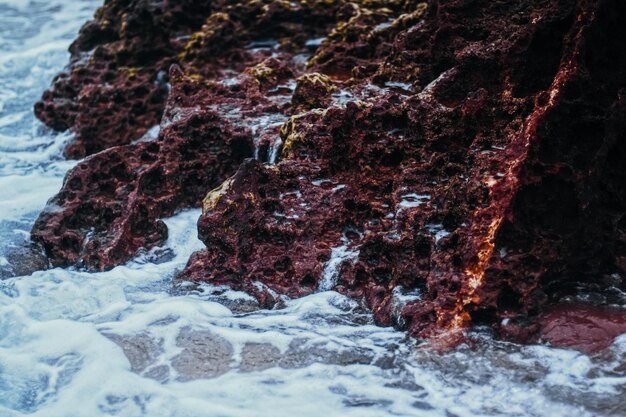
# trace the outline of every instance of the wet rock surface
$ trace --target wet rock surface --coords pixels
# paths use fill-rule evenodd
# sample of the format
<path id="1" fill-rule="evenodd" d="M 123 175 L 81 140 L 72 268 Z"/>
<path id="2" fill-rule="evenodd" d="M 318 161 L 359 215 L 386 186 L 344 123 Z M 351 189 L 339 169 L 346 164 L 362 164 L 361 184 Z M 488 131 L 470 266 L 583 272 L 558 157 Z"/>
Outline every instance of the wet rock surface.
<path id="1" fill-rule="evenodd" d="M 160 245 L 168 234 L 159 219 L 185 207 L 203 206 L 197 230 L 207 249 L 193 254 L 179 279 L 227 286 L 252 294 L 261 307 L 274 307 L 281 299 L 332 289 L 366 302 L 378 324 L 398 326 L 421 338 L 454 333 L 472 324 L 488 324 L 506 338 L 535 341 L 547 306 L 584 292 L 602 300 L 626 289 L 626 239 L 624 229 L 626 206 L 626 49 L 623 44 L 626 7 L 613 0 L 516 1 L 478 2 L 454 0 L 419 3 L 411 1 L 303 2 L 108 2 L 73 44 L 70 74 L 58 77 L 35 111 L 51 127 L 74 130 L 77 139 L 66 149 L 69 156 L 92 154 L 68 174 L 63 189 L 48 205 L 33 228 L 33 239 L 42 245 L 54 265 L 75 265 L 104 270 L 129 260 L 139 249 Z"/>
<path id="2" fill-rule="evenodd" d="M 20 221 L 0 221 L 0 249 L 4 254 L 0 259 L 0 279 L 18 276 L 28 275 L 34 272 L 48 267 L 48 260 L 46 254 L 38 247 L 32 244 L 29 237 L 28 223 Z"/>
<path id="3" fill-rule="evenodd" d="M 81 134 L 81 124 L 70 125 L 77 136 L 66 150 L 72 156 L 76 147 L 94 146 L 79 154 L 103 151 L 87 158 L 68 174 L 61 192 L 49 202 L 33 228 L 33 240 L 42 244 L 54 266 L 77 264 L 93 270 L 108 269 L 130 259 L 139 248 L 150 248 L 164 241 L 168 233 L 158 218 L 172 215 L 176 209 L 198 206 L 207 192 L 233 174 L 243 159 L 255 156 L 264 160 L 275 160 L 278 155 L 278 130 L 291 111 L 290 98 L 295 85 L 294 77 L 303 71 L 310 48 L 304 41 L 332 23 L 336 6 L 316 8 L 314 3 L 295 6 L 276 3 L 266 8 L 250 3 L 206 6 L 207 22 L 196 29 L 192 18 L 180 32 L 171 42 L 177 42 L 178 48 L 168 49 L 170 58 L 181 63 L 155 73 L 168 89 L 167 102 L 161 103 L 163 117 L 145 123 L 151 128 L 132 133 L 122 122 L 115 124 L 115 131 Z M 128 118 L 128 99 L 107 103 L 106 117 L 93 106 L 81 113 L 100 129 L 104 124 L 102 119 Z M 96 23 L 113 13 L 120 13 L 117 19 L 128 19 L 128 13 L 117 10 L 118 2 L 105 5 L 97 15 Z M 82 89 L 110 86 L 110 82 L 89 78 L 76 80 Z M 84 64 L 91 71 L 100 71 L 101 61 L 89 60 L 69 64 L 78 73 Z M 120 70 L 114 73 L 134 87 L 142 87 L 146 81 L 132 77 Z M 43 99 L 44 104 L 50 95 L 67 92 L 58 79 Z M 123 6 L 144 17 L 146 3 Z M 115 40 L 102 48 L 139 47 Z M 62 120 L 55 99 L 49 103 L 56 121 Z M 92 22 L 86 25 L 71 50 L 83 41 Z M 267 32 L 274 30 L 285 37 L 278 40 L 267 40 Z M 295 24 L 289 23 L 296 16 L 302 16 L 302 22 Z M 57 125 L 39 114 L 41 119 L 53 127 Z M 164 2 L 159 13 L 171 6 Z M 221 12 L 212 12 L 214 6 Z"/>
<path id="4" fill-rule="evenodd" d="M 572 347 L 587 353 L 594 353 L 608 348 L 616 337 L 626 332 L 626 313 L 623 309 L 609 308 L 603 308 L 591 305 L 564 303 L 550 308 L 540 321 L 542 339 L 556 346 L 567 347 Z"/>
<path id="5" fill-rule="evenodd" d="M 151 365 L 155 363 L 159 355 L 163 351 L 162 342 L 152 339 L 148 334 L 138 334 L 128 336 L 124 335 L 108 334 L 107 337 L 121 347 L 130 363 L 131 369 L 134 372 L 140 373 L 146 370 Z"/>
<path id="6" fill-rule="evenodd" d="M 205 331 L 196 331 L 186 328 L 181 330 L 176 340 L 176 344 L 183 349 L 181 353 L 172 359 L 172 366 L 179 374 L 178 380 L 188 380 L 202 378 L 214 377 L 224 373 L 230 368 L 230 360 L 233 354 L 233 347 L 227 340 L 215 334 Z"/>
<path id="7" fill-rule="evenodd" d="M 172 215 L 177 209 L 197 206 L 206 192 L 204 187 L 218 184 L 229 176 L 243 159 L 252 154 L 252 140 L 249 131 L 242 127 L 235 126 L 222 119 L 215 111 L 198 109 L 211 102 L 211 96 L 202 94 L 204 87 L 191 80 L 174 81 L 172 92 L 175 96 L 180 88 L 193 96 L 176 96 L 176 104 L 167 109 L 157 138 L 108 149 L 83 160 L 66 176 L 62 191 L 50 201 L 35 223 L 32 235 L 33 240 L 42 244 L 54 265 L 78 264 L 93 270 L 103 270 L 127 261 L 140 248 L 151 248 L 167 239 L 167 229 L 159 218 Z"/>
<path id="8" fill-rule="evenodd" d="M 164 383 L 173 378 L 179 381 L 216 378 L 231 371 L 244 372 L 256 372 L 272 368 L 301 369 L 316 364 L 349 366 L 350 365 L 373 365 L 382 369 L 391 369 L 396 367 L 397 345 L 392 345 L 382 352 L 378 346 L 363 346 L 339 344 L 333 342 L 332 338 L 322 337 L 293 337 L 286 345 L 281 347 L 269 342 L 251 341 L 232 343 L 226 338 L 210 330 L 181 327 L 173 341 L 167 341 L 161 336 L 147 332 L 127 335 L 106 332 L 105 336 L 118 345 L 122 349 L 130 364 L 131 371 Z M 180 353 L 173 356 L 167 354 L 164 345 L 172 342 Z M 175 320 L 164 326 L 176 325 Z"/>

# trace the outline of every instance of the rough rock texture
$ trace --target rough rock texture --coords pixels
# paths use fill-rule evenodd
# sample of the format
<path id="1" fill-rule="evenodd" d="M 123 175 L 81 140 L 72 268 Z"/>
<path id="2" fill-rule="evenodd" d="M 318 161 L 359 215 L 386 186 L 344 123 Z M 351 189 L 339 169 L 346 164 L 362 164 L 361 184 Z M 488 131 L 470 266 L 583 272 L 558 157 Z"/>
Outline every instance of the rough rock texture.
<path id="1" fill-rule="evenodd" d="M 34 226 L 33 239 L 41 242 L 55 265 L 79 263 L 94 269 L 109 268 L 130 258 L 141 247 L 149 248 L 162 241 L 167 233 L 158 218 L 204 202 L 198 232 L 207 249 L 193 255 L 179 279 L 211 282 L 250 292 L 264 307 L 272 307 L 282 295 L 297 297 L 328 288 L 365 300 L 379 324 L 401 326 L 420 338 L 452 333 L 474 322 L 492 325 L 502 336 L 528 341 L 541 329 L 537 319 L 548 306 L 573 297 L 592 296 L 601 304 L 615 302 L 626 288 L 626 50 L 626 6 L 617 0 L 490 1 L 444 0 L 427 2 L 363 0 L 349 3 L 316 1 L 179 2 L 175 7 L 169 2 L 108 2 L 74 44 L 72 68 L 84 68 L 100 76 L 58 78 L 36 111 L 51 127 L 72 128 L 78 135 L 67 154 L 80 155 L 111 147 L 81 162 Z M 113 50 L 143 67 L 131 76 L 116 71 L 113 83 L 102 81 L 103 63 L 115 62 Z M 126 144 L 144 133 L 164 110 L 159 137 Z M 101 97 L 111 86 L 122 93 L 118 107 Z M 107 21 L 116 36 L 89 28 Z M 146 25 L 146 34 L 134 27 L 130 36 L 128 18 L 137 14 L 134 24 Z M 99 44 L 87 64 L 75 57 Z M 136 105 L 143 118 L 128 117 L 127 105 Z M 158 97 L 170 82 L 166 103 Z M 162 69 L 174 62 L 179 63 L 166 75 Z M 193 18 L 183 18 L 195 6 Z"/>
<path id="2" fill-rule="evenodd" d="M 61 192 L 50 200 L 34 225 L 32 238 L 43 245 L 53 265 L 77 264 L 92 269 L 105 269 L 124 262 L 141 247 L 152 247 L 167 238 L 167 229 L 160 217 L 172 215 L 177 208 L 197 206 L 205 192 L 206 184 L 214 185 L 226 179 L 237 167 L 242 160 L 252 154 L 252 139 L 248 130 L 230 124 L 205 106 L 213 97 L 194 81 L 180 79 L 173 86 L 171 107 L 166 111 L 158 138 L 129 145 L 114 147 L 89 157 L 79 163 L 66 177 Z M 185 95 L 177 95 L 178 89 L 187 91 Z"/>
<path id="3" fill-rule="evenodd" d="M 308 0 L 297 2 L 273 1 L 184 0 L 180 1 L 118 0 L 106 0 L 93 20 L 84 25 L 77 39 L 70 47 L 71 61 L 67 69 L 55 78 L 52 86 L 35 106 L 35 113 L 44 123 L 57 130 L 71 129 L 76 134 L 75 142 L 68 146 L 65 153 L 69 158 L 80 158 L 113 146 L 127 144 L 139 138 L 160 121 L 168 95 L 167 75 L 169 66 L 174 63 L 185 63 L 188 71 L 198 74 L 221 77 L 229 70 L 242 71 L 250 61 L 245 46 L 255 42 L 260 46 L 270 38 L 280 42 L 285 50 L 299 49 L 306 39 L 324 35 L 335 20 L 339 10 L 349 4 L 345 1 Z"/>
<path id="4" fill-rule="evenodd" d="M 324 22 L 333 16 L 335 6 L 321 8 L 318 14 L 313 2 L 294 7 L 272 2 L 269 8 L 260 8 L 257 3 L 244 5 L 231 4 L 209 16 L 206 23 L 183 44 L 178 51 L 168 51 L 184 66 L 173 65 L 166 77 L 159 73 L 154 76 L 167 81 L 168 99 L 160 125 L 147 132 L 129 128 L 124 122 L 129 116 L 127 100 L 121 99 L 119 103 L 107 102 L 106 114 L 99 115 L 99 105 L 79 109 L 75 121 L 84 116 L 90 125 L 89 135 L 83 135 L 85 126 L 77 122 L 73 127 L 77 135 L 76 141 L 67 147 L 69 154 L 81 147 L 77 155 L 106 149 L 81 161 L 68 175 L 60 193 L 51 200 L 34 225 L 32 238 L 43 246 L 55 266 L 76 264 L 95 270 L 106 269 L 127 261 L 141 248 L 150 248 L 167 238 L 167 230 L 159 218 L 172 215 L 176 209 L 198 206 L 205 193 L 233 174 L 244 158 L 255 156 L 264 160 L 276 158 L 278 150 L 274 145 L 280 127 L 291 111 L 290 98 L 295 86 L 294 78 L 304 70 L 303 54 L 310 50 L 303 38 L 299 44 L 291 44 L 308 32 L 313 37 Z M 77 81 L 83 90 L 106 88 L 124 92 L 126 87 L 112 87 L 110 82 L 90 78 Z M 66 117 L 56 104 L 67 102 L 54 99 L 50 105 L 54 121 L 44 120 L 54 127 Z M 278 41 L 265 39 L 267 30 L 276 30 L 285 35 L 283 48 Z M 124 81 L 132 89 L 145 88 L 145 80 L 127 76 Z M 87 42 L 84 37 L 91 33 L 92 22 L 84 27 L 72 50 Z M 112 2 L 99 12 L 97 20 L 110 15 L 118 3 Z M 237 26 L 226 34 L 215 31 L 225 20 Z M 98 71 L 102 63 L 92 60 L 85 65 L 92 71 Z M 52 92 L 65 91 L 57 78 Z M 295 15 L 307 17 L 300 23 L 289 23 Z M 112 131 L 93 131 L 92 126 L 105 129 L 110 120 Z M 140 1 L 132 12 L 142 14 L 144 5 Z M 103 45 L 104 49 L 119 48 L 118 41 Z M 127 142 L 145 132 L 139 140 Z M 71 69 L 82 64 L 73 61 Z M 190 20 L 187 31 L 195 27 Z M 51 93 L 45 92 L 44 103 Z M 214 50 L 221 43 L 223 50 Z"/>

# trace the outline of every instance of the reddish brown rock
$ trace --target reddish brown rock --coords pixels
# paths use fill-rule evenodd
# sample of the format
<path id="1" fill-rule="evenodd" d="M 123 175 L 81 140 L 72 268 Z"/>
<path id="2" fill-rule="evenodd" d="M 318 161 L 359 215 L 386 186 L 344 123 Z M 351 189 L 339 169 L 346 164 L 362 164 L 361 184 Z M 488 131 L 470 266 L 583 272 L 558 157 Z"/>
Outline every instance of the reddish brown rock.
<path id="1" fill-rule="evenodd" d="M 626 309 L 604 308 L 590 305 L 574 304 L 559 304 L 549 309 L 540 319 L 541 330 L 540 334 L 542 339 L 554 346 L 578 349 L 586 353 L 594 353 L 605 349 L 613 343 L 614 338 L 626 332 Z"/>
<path id="2" fill-rule="evenodd" d="M 159 218 L 172 215 L 176 209 L 197 206 L 204 195 L 207 184 L 216 185 L 232 174 L 241 161 L 252 154 L 252 139 L 249 130 L 239 126 L 234 126 L 206 106 L 210 94 L 205 94 L 205 88 L 192 80 L 181 79 L 173 85 L 172 106 L 166 110 L 159 138 L 111 148 L 83 160 L 67 175 L 61 192 L 50 201 L 35 223 L 32 235 L 33 240 L 41 243 L 54 265 L 76 264 L 95 270 L 106 269 L 127 261 L 140 247 L 149 248 L 163 241 L 167 236 L 167 229 Z"/>
<path id="3" fill-rule="evenodd" d="M 70 48 L 71 58 L 69 67 L 54 79 L 52 86 L 35 106 L 35 114 L 47 125 L 57 130 L 71 129 L 75 134 L 74 142 L 64 151 L 68 158 L 80 158 L 114 146 L 127 144 L 139 138 L 159 122 L 166 105 L 168 83 L 167 70 L 172 63 L 181 63 L 186 72 L 212 78 L 225 78 L 228 71 L 241 72 L 247 67 L 255 52 L 245 48 L 246 44 L 262 46 L 268 39 L 285 50 L 298 51 L 308 39 L 324 35 L 337 19 L 336 14 L 347 2 L 305 1 L 301 2 L 267 1 L 185 1 L 109 0 L 96 13 L 96 17 L 81 29 L 79 36 Z"/>
<path id="4" fill-rule="evenodd" d="M 211 2 L 203 1 L 162 2 L 111 0 L 98 10 L 94 19 L 83 26 L 77 40 L 70 46 L 71 62 L 67 69 L 55 78 L 51 89 L 45 92 L 41 101 L 36 104 L 35 113 L 44 123 L 57 130 L 70 129 L 76 133 L 75 141 L 66 150 L 66 155 L 71 158 L 79 158 L 113 146 L 122 145 L 139 138 L 149 129 L 158 124 L 164 109 L 167 95 L 167 70 L 178 47 L 172 43 L 177 38 L 200 28 L 203 16 L 210 11 Z"/>
<path id="5" fill-rule="evenodd" d="M 55 128 L 72 127 L 78 136 L 65 152 L 70 156 L 79 156 L 105 150 L 84 160 L 68 174 L 61 192 L 53 198 L 34 225 L 32 238 L 43 246 L 53 265 L 78 265 L 97 270 L 110 268 L 128 260 L 141 248 L 150 248 L 162 242 L 167 236 L 166 228 L 159 218 L 172 215 L 177 209 L 198 206 L 205 193 L 232 174 L 244 158 L 255 156 L 263 160 L 276 158 L 278 130 L 289 114 L 294 80 L 304 69 L 303 57 L 311 51 L 304 41 L 334 23 L 334 10 L 342 4 L 315 7 L 315 2 L 290 5 L 276 1 L 264 7 L 255 2 L 215 2 L 210 7 L 190 2 L 176 6 L 168 2 L 127 4 L 109 2 L 97 13 L 95 21 L 87 24 L 71 49 L 74 54 L 71 77 L 59 76 L 37 107 L 38 115 Z M 159 137 L 154 141 L 147 129 L 161 119 Z M 167 75 L 161 68 L 178 60 L 182 64 Z M 97 44 L 89 59 L 75 59 Z M 276 30 L 282 38 L 270 41 L 265 37 Z M 131 21 L 146 30 L 145 37 L 136 27 L 130 28 Z M 147 64 L 139 68 L 128 66 L 140 61 Z M 197 14 L 208 16 L 202 25 Z M 121 56 L 127 66 L 119 67 Z M 183 35 L 197 29 L 191 37 Z"/>
<path id="6" fill-rule="evenodd" d="M 158 96 L 166 79 L 172 83 L 158 139 L 113 147 L 80 163 L 34 227 L 33 238 L 42 243 L 56 265 L 81 262 L 92 269 L 108 268 L 129 259 L 140 247 L 151 247 L 164 239 L 165 231 L 158 219 L 180 208 L 204 204 L 198 232 L 207 249 L 194 254 L 179 278 L 223 284 L 252 293 L 268 308 L 282 295 L 294 298 L 329 288 L 366 301 L 379 324 L 406 328 L 414 336 L 456 340 L 455 334 L 473 323 L 491 324 L 504 337 L 533 341 L 541 327 L 538 318 L 553 304 L 585 293 L 606 303 L 626 289 L 626 189 L 626 87 L 625 6 L 616 0 L 490 1 L 452 0 L 423 2 L 391 1 L 214 2 L 187 23 L 183 17 L 192 3 L 182 3 L 161 42 L 154 42 L 152 30 L 120 41 L 86 25 L 78 42 L 91 45 L 87 39 L 104 39 L 102 60 L 122 45 L 129 61 L 162 44 L 150 68 L 127 77 L 117 76 L 121 104 Z M 164 105 L 154 98 L 155 108 L 136 106 L 144 117 L 139 129 L 130 128 L 118 106 L 109 105 L 106 82 L 92 77 L 73 81 L 77 86 L 67 90 L 57 83 L 50 95 L 66 91 L 85 100 L 84 111 L 61 99 L 44 105 L 49 124 L 72 128 L 79 134 L 75 146 L 90 152 L 138 138 Z M 172 4 L 159 3 L 158 11 L 141 2 L 128 10 L 155 24 Z M 80 135 L 91 123 L 109 130 L 119 117 L 120 135 Z M 123 19 L 112 2 L 104 12 L 121 29 Z M 155 70 L 174 61 L 181 62 L 167 78 Z M 127 165 L 127 175 L 115 175 L 117 164 Z M 92 120 L 84 119 L 87 108 L 99 109 Z M 100 71 L 96 60 L 86 65 L 90 71 Z M 144 85 L 148 91 L 131 93 Z"/>
<path id="7" fill-rule="evenodd" d="M 615 2 L 549 2 L 538 5 L 503 2 L 484 3 L 451 1 L 432 3 L 425 13 L 399 18 L 378 30 L 360 30 L 365 41 L 358 53 L 377 66 L 369 70 L 355 58 L 332 58 L 322 67 L 325 43 L 312 62 L 316 70 L 324 68 L 339 87 L 328 107 L 311 92 L 313 110 L 293 117 L 282 129 L 282 161 L 272 167 L 249 161 L 219 190 L 208 195 L 198 230 L 208 249 L 194 256 L 180 278 L 212 281 L 252 291 L 270 305 L 274 292 L 294 297 L 329 288 L 366 300 L 380 325 L 398 324 L 418 336 L 432 336 L 476 322 L 498 325 L 504 318 L 526 323 L 517 338 L 530 339 L 537 329 L 531 323 L 543 307 L 584 284 L 593 283 L 600 292 L 605 274 L 623 274 L 624 235 L 619 226 L 625 207 L 623 180 L 625 156 L 621 91 L 626 51 L 618 41 L 626 13 Z M 610 75 L 592 77 L 598 54 L 610 53 L 616 61 L 610 63 Z M 403 73 L 403 63 L 410 62 L 409 71 Z M 294 96 L 296 109 L 304 100 Z M 347 57 L 356 53 L 345 47 Z"/>
<path id="8" fill-rule="evenodd" d="M 291 102 L 294 113 L 298 113 L 316 108 L 327 108 L 332 102 L 331 93 L 336 90 L 332 83 L 331 79 L 325 75 L 317 73 L 307 73 L 297 79 L 295 88 Z"/>

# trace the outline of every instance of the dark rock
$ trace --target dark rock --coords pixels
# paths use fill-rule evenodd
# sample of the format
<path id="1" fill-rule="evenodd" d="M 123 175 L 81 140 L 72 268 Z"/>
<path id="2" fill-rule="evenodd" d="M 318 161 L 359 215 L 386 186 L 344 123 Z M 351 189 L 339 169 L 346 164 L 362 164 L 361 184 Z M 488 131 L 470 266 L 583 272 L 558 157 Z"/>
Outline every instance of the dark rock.
<path id="1" fill-rule="evenodd" d="M 159 218 L 172 215 L 177 209 L 199 206 L 203 196 L 233 173 L 244 158 L 256 156 L 265 160 L 275 158 L 278 150 L 275 146 L 279 128 L 290 113 L 291 80 L 303 71 L 302 63 L 295 56 L 308 50 L 303 45 L 307 34 L 313 36 L 333 22 L 335 6 L 317 8 L 313 5 L 289 6 L 278 2 L 265 10 L 251 3 L 223 5 L 219 12 L 209 9 L 207 22 L 182 46 L 160 49 L 150 42 L 151 30 L 144 38 L 138 31 L 131 38 L 113 41 L 104 37 L 104 50 L 130 49 L 122 55 L 133 63 L 141 52 L 151 56 L 156 49 L 180 61 L 184 69 L 177 65 L 158 77 L 169 80 L 167 100 L 160 123 L 160 132 L 155 140 L 147 136 L 128 144 L 131 139 L 138 139 L 147 129 L 138 133 L 119 120 L 132 116 L 126 107 L 133 104 L 121 96 L 118 103 L 107 101 L 106 116 L 91 107 L 79 110 L 76 117 L 84 117 L 99 128 L 111 122 L 116 131 L 106 132 L 91 130 L 89 135 L 80 135 L 83 124 L 72 125 L 78 140 L 67 149 L 81 148 L 77 155 L 105 150 L 82 161 L 68 174 L 60 193 L 51 200 L 34 225 L 32 239 L 43 246 L 54 266 L 77 264 L 95 270 L 107 269 L 129 260 L 140 248 L 150 248 L 164 241 L 167 236 L 166 228 Z M 130 12 L 114 1 L 99 11 L 96 20 L 130 19 L 134 13 L 144 16 L 147 5 L 140 1 Z M 180 42 L 181 32 L 195 30 L 197 15 L 183 25 L 186 3 L 174 22 L 168 22 L 174 29 L 160 33 L 158 37 L 177 36 L 167 42 Z M 109 81 L 91 77 L 74 81 L 84 90 L 100 89 L 127 92 L 124 88 L 112 88 Z M 154 84 L 133 74 L 124 74 L 124 81 L 134 88 L 151 88 Z M 91 22 L 85 27 L 72 49 L 76 54 L 83 50 L 84 36 L 93 37 Z M 213 27 L 224 20 L 236 23 L 237 32 L 227 36 Z M 164 2 L 162 8 L 150 9 L 156 23 L 168 15 L 169 2 Z M 43 120 L 52 125 L 64 122 L 56 109 Z M 50 94 L 70 91 L 56 81 L 52 91 L 44 94 L 44 103 Z M 273 29 L 280 30 L 281 40 L 268 42 L 266 37 Z M 101 65 L 91 60 L 85 64 L 89 70 L 99 71 Z M 293 16 L 302 17 L 300 24 L 288 24 Z M 130 92 L 131 96 L 140 99 L 141 94 Z M 101 58 L 110 65 L 112 57 Z M 74 68 L 84 63 L 71 61 Z M 279 41 L 289 44 L 281 48 Z M 158 118 L 145 126 L 156 124 Z"/>
<path id="2" fill-rule="evenodd" d="M 167 228 L 159 218 L 171 215 L 179 208 L 198 206 L 207 187 L 218 184 L 232 174 L 241 161 L 252 154 L 252 139 L 249 130 L 231 124 L 208 106 L 211 101 L 210 95 L 204 93 L 205 87 L 191 80 L 175 80 L 172 89 L 172 105 L 166 111 L 157 140 L 139 142 L 111 148 L 81 161 L 66 177 L 61 192 L 50 201 L 35 223 L 32 234 L 33 240 L 42 244 L 54 266 L 78 264 L 94 270 L 106 269 L 127 261 L 140 247 L 149 248 L 162 242 L 167 236 Z"/>
<path id="3" fill-rule="evenodd" d="M 32 244 L 29 234 L 29 220 L 30 214 L 19 220 L 8 220 L 0 221 L 0 252 L 5 256 L 0 256 L 0 280 L 11 277 L 31 275 L 33 272 L 47 268 L 49 264 L 45 253 L 36 245 Z"/>
<path id="4" fill-rule="evenodd" d="M 82 28 L 77 39 L 70 47 L 71 59 L 69 67 L 54 79 L 52 86 L 35 106 L 36 116 L 49 126 L 58 130 L 70 129 L 76 134 L 75 141 L 64 151 L 69 158 L 80 158 L 114 146 L 123 145 L 140 138 L 153 126 L 158 125 L 166 105 L 168 94 L 168 69 L 172 63 L 182 63 L 189 74 L 201 74 L 206 77 L 222 76 L 230 70 L 243 71 L 248 64 L 250 52 L 243 47 L 251 43 L 259 44 L 273 38 L 285 44 L 285 50 L 298 48 L 307 38 L 324 35 L 336 19 L 335 14 L 346 2 L 307 1 L 301 3 L 276 1 L 260 2 L 205 1 L 186 0 L 182 1 L 113 0 L 106 2 L 96 13 L 95 18 Z"/>
<path id="5" fill-rule="evenodd" d="M 375 354 L 371 349 L 354 346 L 344 346 L 340 349 L 334 349 L 328 346 L 328 342 L 323 340 L 317 341 L 304 338 L 294 338 L 290 343 L 284 354 L 281 355 L 278 365 L 283 368 L 288 369 L 297 369 L 306 367 L 316 363 L 341 365 L 345 366 L 359 364 L 372 364 Z"/>
<path id="6" fill-rule="evenodd" d="M 421 21 L 402 26 L 407 18 L 399 18 L 383 29 L 378 42 L 391 42 L 387 48 L 378 47 L 376 29 L 357 31 L 355 35 L 370 38 L 362 54 L 379 67 L 373 72 L 353 70 L 348 82 L 335 75 L 335 85 L 351 99 L 344 105 L 339 98 L 324 108 L 326 97 L 311 89 L 311 105 L 294 93 L 294 108 L 307 111 L 293 116 L 281 129 L 282 159 L 275 167 L 248 160 L 223 186 L 206 197 L 198 234 L 208 248 L 192 257 L 181 279 L 205 280 L 249 291 L 271 305 L 271 291 L 296 297 L 331 288 L 354 297 L 364 297 L 380 324 L 407 327 L 413 335 L 430 336 L 464 327 L 471 322 L 500 323 L 501 319 L 516 316 L 535 317 L 559 292 L 610 273 L 624 274 L 624 234 L 617 228 L 626 204 L 623 183 L 624 167 L 622 91 L 626 48 L 615 42 L 623 29 L 615 22 L 626 17 L 623 8 L 610 1 L 545 3 L 526 7 L 518 2 L 476 4 L 471 14 L 459 0 L 432 4 Z M 604 76 L 593 76 L 598 47 L 607 49 L 616 61 Z M 409 59 L 419 71 L 398 82 L 399 67 Z M 534 334 L 530 319 L 524 339 Z M 319 71 L 319 57 L 311 61 Z M 617 6 L 621 13 L 608 13 Z"/>
<path id="7" fill-rule="evenodd" d="M 307 73 L 298 78 L 295 90 L 291 101 L 294 113 L 298 113 L 316 108 L 326 108 L 331 104 L 332 100 L 331 94 L 334 89 L 331 79 L 323 74 L 315 73 Z"/>
<path id="8" fill-rule="evenodd" d="M 590 289 L 604 301 L 625 286 L 626 262 L 626 45 L 626 6 L 617 0 L 486 1 L 446 0 L 426 2 L 390 1 L 342 2 L 184 2 L 174 7 L 170 2 L 107 3 L 95 21 L 86 25 L 72 50 L 75 55 L 71 68 L 101 75 L 60 77 L 38 108 L 38 115 L 55 128 L 71 127 L 78 134 L 74 154 L 90 153 L 139 138 L 164 110 L 159 138 L 110 148 L 79 163 L 36 223 L 32 239 L 41 243 L 55 265 L 80 263 L 94 269 L 106 269 L 129 259 L 140 247 L 149 248 L 164 240 L 167 232 L 158 219 L 184 207 L 198 206 L 204 196 L 199 235 L 207 248 L 193 255 L 179 279 L 225 285 L 253 294 L 261 307 L 272 307 L 285 296 L 298 297 L 329 288 L 366 301 L 378 324 L 400 326 L 419 338 L 440 336 L 441 345 L 458 340 L 459 331 L 474 323 L 489 325 L 506 337 L 532 341 L 541 327 L 537 320 L 548 306 Z M 120 88 L 120 103 L 134 105 L 145 118 L 131 129 L 121 106 L 109 106 L 102 67 L 121 60 L 118 69 L 144 62 L 143 70 L 124 75 L 117 69 L 110 84 Z M 158 99 L 165 77 L 171 84 L 166 105 Z M 91 125 L 120 130 L 117 136 L 88 129 Z M 77 54 L 95 47 L 91 61 L 81 63 Z M 157 73 L 174 61 L 179 63 L 164 77 Z M 142 104 L 149 95 L 155 107 Z"/>
<path id="9" fill-rule="evenodd" d="M 588 305 L 564 303 L 550 308 L 540 319 L 541 330 L 540 335 L 543 340 L 555 346 L 574 348 L 587 353 L 594 353 L 602 350 L 610 346 L 614 338 L 626 332 L 626 309 L 604 308 Z"/>

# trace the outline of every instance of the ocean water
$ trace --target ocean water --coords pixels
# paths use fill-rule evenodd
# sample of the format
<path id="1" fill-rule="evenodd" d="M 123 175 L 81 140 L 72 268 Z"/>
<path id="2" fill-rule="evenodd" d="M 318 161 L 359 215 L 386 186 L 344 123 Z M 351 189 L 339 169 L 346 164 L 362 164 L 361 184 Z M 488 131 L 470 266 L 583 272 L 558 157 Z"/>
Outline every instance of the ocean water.
<path id="1" fill-rule="evenodd" d="M 39 210 L 60 187 L 65 173 L 75 163 L 61 159 L 61 150 L 71 136 L 51 132 L 34 119 L 31 106 L 68 59 L 67 48 L 81 24 L 93 14 L 99 0 L 0 0 L 0 272 L 5 278 L 0 281 L 0 416 L 83 417 L 115 416 L 140 417 L 251 416 L 468 416 L 626 416 L 626 336 L 619 337 L 609 349 L 593 356 L 546 346 L 522 346 L 493 340 L 486 330 L 477 329 L 470 342 L 443 354 L 425 349 L 396 330 L 374 326 L 369 312 L 358 303 L 328 290 L 299 300 L 286 300 L 284 308 L 270 311 L 257 310 L 251 297 L 224 288 L 175 286 L 172 281 L 193 251 L 202 248 L 195 231 L 199 210 L 189 210 L 165 220 L 171 234 L 166 244 L 110 271 L 92 274 L 69 269 L 53 269 L 24 275 L 29 230 Z"/>

